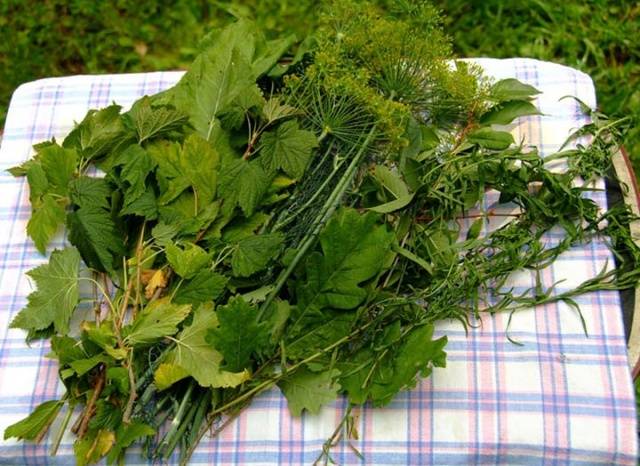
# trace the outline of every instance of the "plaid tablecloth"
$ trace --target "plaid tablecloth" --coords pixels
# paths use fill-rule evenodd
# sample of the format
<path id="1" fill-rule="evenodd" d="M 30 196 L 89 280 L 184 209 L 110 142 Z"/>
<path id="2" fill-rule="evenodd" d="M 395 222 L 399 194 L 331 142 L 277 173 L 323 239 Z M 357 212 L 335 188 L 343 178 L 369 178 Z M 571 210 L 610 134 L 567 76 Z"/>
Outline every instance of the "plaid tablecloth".
<path id="1" fill-rule="evenodd" d="M 486 317 L 467 337 L 458 322 L 442 322 L 437 333 L 449 335 L 448 368 L 438 370 L 411 392 L 402 393 L 385 409 L 362 408 L 357 423 L 360 439 L 353 442 L 366 458 L 362 462 L 343 442 L 335 447 L 333 458 L 340 464 L 411 465 L 426 464 L 558 464 L 636 464 L 637 446 L 635 408 L 618 296 L 616 292 L 599 292 L 578 298 L 590 335 L 585 336 L 575 311 L 560 302 L 515 315 L 509 334 L 523 345 L 510 344 L 505 335 L 507 316 Z M 30 210 L 26 181 L 12 178 L 4 169 L 20 163 L 32 154 L 32 144 L 53 137 L 62 138 L 89 109 L 115 102 L 126 107 L 143 94 L 152 94 L 175 84 L 181 72 L 158 73 L 45 79 L 23 85 L 13 95 L 0 151 L 0 283 L 0 430 L 28 414 L 36 404 L 62 394 L 55 362 L 45 358 L 49 348 L 44 342 L 26 346 L 22 331 L 8 329 L 9 322 L 24 305 L 31 286 L 24 272 L 46 261 L 24 233 Z M 192 465 L 296 465 L 312 463 L 346 408 L 344 399 L 325 409 L 317 416 L 290 417 L 285 399 L 274 390 L 259 396 L 251 406 L 217 438 L 203 441 L 192 460 Z M 516 138 L 538 145 L 544 154 L 557 149 L 571 130 L 586 122 L 574 100 L 559 98 L 572 94 L 594 107 L 595 95 L 591 79 L 583 73 L 563 66 L 526 59 L 495 60 L 483 59 L 476 61 L 496 78 L 515 77 L 543 91 L 536 103 L 545 115 L 525 118 L 511 128 Z M 561 290 L 593 276 L 613 258 L 602 242 L 597 242 L 571 250 L 542 274 L 547 285 L 565 277 Z M 0 464 L 20 465 L 73 464 L 72 437 L 65 437 L 56 458 L 48 457 L 49 439 L 37 445 L 5 441 L 0 443 Z M 524 288 L 534 284 L 530 273 L 515 275 L 514 284 Z M 128 465 L 149 464 L 134 451 L 125 459 Z M 605 206 L 604 192 L 592 194 L 600 205 Z M 60 248 L 65 240 L 61 235 L 52 246 Z"/>

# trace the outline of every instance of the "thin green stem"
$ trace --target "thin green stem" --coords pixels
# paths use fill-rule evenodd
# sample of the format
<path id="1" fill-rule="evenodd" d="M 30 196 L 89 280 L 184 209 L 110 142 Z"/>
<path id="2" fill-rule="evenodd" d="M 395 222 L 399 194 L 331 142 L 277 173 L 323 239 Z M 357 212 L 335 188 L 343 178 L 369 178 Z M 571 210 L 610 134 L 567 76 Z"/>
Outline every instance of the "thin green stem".
<path id="1" fill-rule="evenodd" d="M 376 131 L 376 127 L 373 126 L 337 185 L 321 209 L 310 228 L 310 232 L 303 240 L 297 250 L 296 254 L 286 269 L 281 273 L 276 282 L 274 287 L 260 308 L 258 315 L 258 320 L 260 320 L 274 299 L 278 294 L 293 271 L 314 243 L 321 229 L 337 208 L 340 200 L 350 185 L 356 173 L 358 167 Z"/>

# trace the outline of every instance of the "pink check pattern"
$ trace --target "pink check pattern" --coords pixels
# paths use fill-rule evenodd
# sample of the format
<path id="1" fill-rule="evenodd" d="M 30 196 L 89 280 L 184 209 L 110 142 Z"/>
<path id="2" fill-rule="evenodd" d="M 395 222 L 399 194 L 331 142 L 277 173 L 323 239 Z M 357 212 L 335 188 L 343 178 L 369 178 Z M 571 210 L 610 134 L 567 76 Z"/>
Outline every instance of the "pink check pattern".
<path id="1" fill-rule="evenodd" d="M 507 315 L 485 316 L 467 336 L 457 322 L 442 322 L 436 331 L 449 336 L 447 369 L 439 369 L 414 390 L 400 394 L 386 409 L 361 408 L 357 423 L 360 439 L 352 441 L 365 457 L 361 461 L 344 442 L 334 448 L 334 460 L 341 465 L 446 465 L 491 464 L 554 465 L 637 464 L 636 414 L 619 301 L 617 292 L 598 292 L 578 298 L 590 334 L 586 337 L 575 311 L 560 302 L 514 315 L 508 334 L 523 345 L 518 347 L 507 340 Z M 156 93 L 174 84 L 181 76 L 180 71 L 142 74 L 74 77 L 45 79 L 20 86 L 13 95 L 0 151 L 0 425 L 0 430 L 28 414 L 37 404 L 62 395 L 55 362 L 45 357 L 50 348 L 44 342 L 26 346 L 23 332 L 7 328 L 11 320 L 24 305 L 31 286 L 24 272 L 46 261 L 24 234 L 30 211 L 26 181 L 13 178 L 4 170 L 30 157 L 33 144 L 54 137 L 62 139 L 89 109 L 115 102 L 126 107 L 143 95 Z M 262 395 L 216 439 L 204 439 L 191 461 L 192 465 L 311 465 L 346 408 L 345 400 L 339 400 L 316 416 L 290 417 L 285 400 L 275 389 Z M 535 101 L 543 115 L 523 118 L 509 128 L 517 139 L 539 147 L 543 155 L 558 149 L 570 131 L 587 122 L 572 99 L 559 99 L 569 94 L 595 107 L 595 94 L 591 78 L 571 68 L 527 59 L 478 59 L 488 75 L 498 78 L 515 77 L 544 91 Z M 559 289 L 570 288 L 614 262 L 603 241 L 595 241 L 572 249 L 541 275 L 547 286 L 560 280 Z M 74 465 L 72 437 L 65 437 L 55 459 L 48 456 L 50 437 L 39 445 L 0 441 L 0 465 Z M 534 283 L 530 273 L 517 273 L 511 278 L 515 289 L 526 289 Z M 126 458 L 127 465 L 153 464 L 133 449 Z M 589 194 L 603 209 L 607 206 L 603 191 Z M 63 233 L 54 242 L 51 249 L 65 246 Z M 495 208 L 496 197 L 489 195 L 485 208 Z M 548 242 L 558 241 L 560 231 L 548 234 Z"/>

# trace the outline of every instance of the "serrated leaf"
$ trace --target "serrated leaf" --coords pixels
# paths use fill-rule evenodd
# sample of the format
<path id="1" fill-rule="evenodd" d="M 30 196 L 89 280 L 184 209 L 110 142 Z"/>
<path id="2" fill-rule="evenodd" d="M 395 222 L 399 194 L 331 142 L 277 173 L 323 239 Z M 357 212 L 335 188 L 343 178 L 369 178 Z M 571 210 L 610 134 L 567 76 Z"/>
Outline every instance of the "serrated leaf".
<path id="1" fill-rule="evenodd" d="M 188 316 L 191 311 L 191 305 L 179 305 L 171 303 L 167 297 L 150 302 L 144 309 L 135 319 L 132 324 L 128 325 L 123 328 L 123 339 L 126 344 L 133 345 L 146 345 L 151 344 L 164 337 L 174 335 L 178 330 L 177 326 Z"/>
<path id="2" fill-rule="evenodd" d="M 161 190 L 159 201 L 163 206 L 177 198 L 185 189 L 192 188 L 196 201 L 196 207 L 207 205 L 215 198 L 219 164 L 219 155 L 212 145 L 197 134 L 192 134 L 185 141 L 182 147 L 176 144 L 157 145 L 150 148 L 149 153 L 158 166 L 157 173 Z"/>
<path id="3" fill-rule="evenodd" d="M 258 313 L 256 307 L 245 302 L 242 297 L 236 297 L 229 300 L 227 305 L 219 307 L 216 312 L 219 324 L 218 328 L 209 331 L 207 339 L 224 357 L 224 370 L 235 372 L 251 367 L 251 355 L 261 350 L 269 340 L 268 327 L 263 323 L 258 323 Z"/>
<path id="4" fill-rule="evenodd" d="M 193 193 L 185 191 L 175 200 L 165 206 L 159 206 L 158 211 L 161 222 L 166 224 L 175 226 L 177 229 L 177 236 L 188 236 L 195 235 L 209 227 L 218 216 L 220 206 L 219 202 L 215 202 L 209 203 L 203 206 L 198 204 Z M 194 215 L 197 210 L 198 214 Z"/>
<path id="5" fill-rule="evenodd" d="M 469 134 L 468 139 L 469 142 L 491 150 L 504 150 L 514 143 L 513 137 L 510 133 L 502 131 L 496 131 L 490 128 L 481 128 Z"/>
<path id="6" fill-rule="evenodd" d="M 300 416 L 303 410 L 306 410 L 313 414 L 317 414 L 322 406 L 332 402 L 336 399 L 340 386 L 335 380 L 340 373 L 337 369 L 321 372 L 313 372 L 303 367 L 297 370 L 278 384 L 287 401 L 289 410 L 293 416 Z"/>
<path id="7" fill-rule="evenodd" d="M 188 115 L 191 123 L 198 133 L 206 139 L 210 139 L 214 129 L 219 123 L 217 117 L 230 106 L 239 95 L 253 86 L 257 77 L 253 72 L 249 57 L 253 52 L 251 45 L 254 36 L 248 29 L 246 23 L 239 21 L 227 27 L 217 34 L 215 40 L 210 40 L 206 49 L 195 59 L 189 71 L 173 89 L 171 103 L 178 109 Z"/>
<path id="8" fill-rule="evenodd" d="M 296 178 L 300 178 L 303 174 L 309 161 L 312 151 L 318 144 L 316 136 L 310 131 L 299 129 L 297 121 L 287 121 L 278 126 L 276 130 L 267 132 L 260 138 L 260 162 L 271 172 L 281 169 L 290 176 Z"/>
<path id="9" fill-rule="evenodd" d="M 127 132 L 124 126 L 120 113 L 121 107 L 114 104 L 99 110 L 90 110 L 85 117 L 69 134 L 63 142 L 63 147 L 68 148 L 74 148 L 85 158 L 90 160 L 102 157 L 120 144 L 125 144 L 133 139 L 133 133 Z"/>
<path id="10" fill-rule="evenodd" d="M 286 327 L 285 344 L 287 358 L 291 360 L 301 360 L 317 352 L 350 334 L 355 320 L 355 314 L 346 312 L 326 309 L 322 310 L 313 305 L 302 309 L 292 308 L 291 324 Z"/>
<path id="11" fill-rule="evenodd" d="M 80 256 L 75 248 L 66 248 L 62 250 L 56 250 L 52 252 L 49 263 L 37 267 L 27 273 L 36 283 L 37 289 L 27 297 L 28 303 L 26 307 L 18 313 L 11 323 L 11 328 L 19 328 L 27 330 L 42 330 L 53 324 L 57 332 L 64 335 L 69 331 L 69 321 L 74 310 L 79 301 L 78 279 Z"/>
<path id="12" fill-rule="evenodd" d="M 69 229 L 68 240 L 77 248 L 86 264 L 90 267 L 99 271 L 110 272 L 114 271 L 114 265 L 119 263 L 119 257 L 123 255 L 125 250 L 123 239 L 124 235 L 120 232 L 112 218 L 110 212 L 106 209 L 91 205 L 87 205 L 67 214 L 67 225 Z"/>
<path id="13" fill-rule="evenodd" d="M 258 212 L 248 218 L 237 218 L 222 230 L 222 240 L 227 243 L 235 243 L 245 238 L 253 236 L 262 225 L 269 219 L 268 215 L 262 212 Z"/>
<path id="14" fill-rule="evenodd" d="M 151 106 L 151 99 L 147 96 L 145 96 L 134 104 L 128 114 L 136 133 L 138 141 L 141 145 L 144 141 L 181 129 L 188 122 L 188 116 L 184 113 L 168 105 L 163 105 Z"/>
<path id="15" fill-rule="evenodd" d="M 55 198 L 51 195 L 47 194 L 42 198 L 40 206 L 36 209 L 34 209 L 26 228 L 27 233 L 34 242 L 36 247 L 41 254 L 45 254 L 47 245 L 53 237 L 65 220 L 65 209 L 59 200 Z"/>
<path id="16" fill-rule="evenodd" d="M 504 102 L 494 107 L 480 118 L 480 123 L 484 125 L 493 125 L 491 124 L 505 125 L 509 124 L 518 117 L 532 115 L 540 115 L 540 111 L 530 102 L 521 100 L 513 100 Z"/>
<path id="17" fill-rule="evenodd" d="M 185 327 L 176 338 L 176 347 L 170 354 L 165 362 L 169 366 L 164 366 L 160 374 L 156 373 L 154 377 L 160 375 L 163 388 L 168 388 L 169 384 L 175 382 L 179 376 L 185 372 L 192 377 L 203 387 L 234 387 L 249 379 L 250 375 L 246 370 L 234 373 L 223 370 L 219 367 L 224 357 L 206 341 L 206 334 L 218 326 L 218 319 L 211 306 L 201 305 L 194 312 L 193 320 L 190 325 Z M 171 367 L 172 365 L 180 368 Z"/>
<path id="18" fill-rule="evenodd" d="M 280 100 L 276 97 L 272 97 L 264 103 L 262 108 L 262 112 L 265 118 L 268 123 L 272 123 L 281 119 L 285 119 L 294 115 L 301 113 L 298 109 L 289 105 L 285 104 L 281 104 Z"/>
<path id="19" fill-rule="evenodd" d="M 42 166 L 38 161 L 32 159 L 23 164 L 23 165 L 29 186 L 29 198 L 33 209 L 37 208 L 42 197 L 49 192 L 49 182 L 46 176 L 46 174 Z"/>
<path id="20" fill-rule="evenodd" d="M 123 451 L 138 440 L 156 434 L 156 430 L 149 425 L 138 421 L 133 421 L 128 424 L 123 423 L 119 426 L 116 432 L 116 440 L 115 444 L 108 454 L 107 459 L 107 465 L 115 464 Z"/>
<path id="21" fill-rule="evenodd" d="M 154 238 L 158 245 L 163 246 L 170 244 L 173 238 L 178 235 L 180 230 L 178 226 L 174 224 L 167 224 L 160 221 L 152 230 L 152 237 Z"/>
<path id="22" fill-rule="evenodd" d="M 107 199 L 111 194 L 111 190 L 105 179 L 86 176 L 80 176 L 72 181 L 69 186 L 69 192 L 72 202 L 79 207 L 95 207 L 109 209 L 109 204 Z"/>
<path id="23" fill-rule="evenodd" d="M 68 192 L 68 187 L 69 183 L 73 178 L 77 168 L 78 158 L 76 151 L 72 149 L 66 149 L 55 143 L 46 143 L 38 146 L 38 150 L 34 158 L 42 167 L 48 182 L 47 193 L 52 193 L 61 196 L 65 196 Z"/>
<path id="24" fill-rule="evenodd" d="M 224 163 L 220 171 L 219 184 L 220 195 L 224 198 L 226 205 L 232 207 L 238 204 L 247 218 L 251 216 L 268 190 L 270 183 L 270 178 L 261 166 L 259 162 L 255 161 L 246 162 L 243 158 L 230 160 Z"/>
<path id="25" fill-rule="evenodd" d="M 307 277 L 306 283 L 298 288 L 299 307 L 303 308 L 312 305 L 342 309 L 351 309 L 359 305 L 366 296 L 366 291 L 358 285 L 372 277 L 382 268 L 383 260 L 393 241 L 393 235 L 387 231 L 385 227 L 376 225 L 377 217 L 373 212 L 362 215 L 353 209 L 343 208 L 332 218 L 320 234 L 321 254 L 317 252 L 308 255 L 305 268 Z"/>
<path id="26" fill-rule="evenodd" d="M 13 437 L 18 439 L 35 440 L 43 430 L 48 428 L 55 418 L 64 404 L 64 402 L 59 400 L 51 400 L 38 405 L 31 414 L 24 419 L 7 427 L 4 432 L 4 439 L 6 440 Z"/>
<path id="27" fill-rule="evenodd" d="M 381 361 L 370 347 L 360 351 L 339 366 L 345 375 L 340 380 L 342 387 L 347 393 L 351 402 L 361 404 L 368 400 L 372 401 L 375 406 L 387 405 L 400 390 L 414 387 L 419 373 L 423 378 L 430 374 L 433 366 L 444 367 L 446 354 L 443 350 L 447 342 L 447 337 L 442 337 L 433 341 L 433 325 L 429 324 L 413 329 L 404 337 L 393 348 L 389 347 Z"/>
<path id="28" fill-rule="evenodd" d="M 514 78 L 508 78 L 496 82 L 491 88 L 490 92 L 493 99 L 499 102 L 511 100 L 527 100 L 533 96 L 541 93 L 537 89 Z"/>
<path id="29" fill-rule="evenodd" d="M 265 234 L 247 237 L 240 240 L 235 249 L 232 256 L 231 263 L 234 276 L 246 277 L 264 269 L 272 259 L 276 257 L 284 240 L 283 235 L 276 233 L 271 234 Z"/>
<path id="30" fill-rule="evenodd" d="M 197 305 L 217 299 L 223 292 L 228 282 L 228 278 L 220 274 L 212 272 L 208 270 L 200 270 L 191 280 L 185 280 L 174 295 L 174 301 L 178 304 L 189 304 Z"/>
<path id="31" fill-rule="evenodd" d="M 166 256 L 169 263 L 173 270 L 181 277 L 187 279 L 192 278 L 198 272 L 205 267 L 210 264 L 211 260 L 210 254 L 194 243 L 186 243 L 184 250 L 173 244 L 168 244 L 165 249 Z"/>

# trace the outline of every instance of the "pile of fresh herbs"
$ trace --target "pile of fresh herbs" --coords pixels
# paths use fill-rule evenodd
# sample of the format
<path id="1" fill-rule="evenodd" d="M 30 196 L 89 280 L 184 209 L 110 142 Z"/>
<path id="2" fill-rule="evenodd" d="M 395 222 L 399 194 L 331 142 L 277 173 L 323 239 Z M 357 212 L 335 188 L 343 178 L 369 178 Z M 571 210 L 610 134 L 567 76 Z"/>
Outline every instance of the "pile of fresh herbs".
<path id="1" fill-rule="evenodd" d="M 28 178 L 33 213 L 26 230 L 42 254 L 55 233 L 66 224 L 70 247 L 52 252 L 49 263 L 28 272 L 37 287 L 11 325 L 28 331 L 28 340 L 48 338 L 66 391 L 61 399 L 42 403 L 30 416 L 6 429 L 4 436 L 40 441 L 60 412 L 66 412 L 52 443 L 54 452 L 68 427 L 78 436 L 74 448 L 79 466 L 107 457 L 108 463 L 122 462 L 125 449 L 140 440 L 148 456 L 167 459 L 179 445 L 181 463 L 185 465 L 203 435 L 215 425 L 222 427 L 263 391 L 277 386 L 286 398 L 292 415 L 314 412 L 343 393 L 353 407 L 367 402 L 380 407 L 445 363 L 446 337 L 433 339 L 434 321 L 455 318 L 466 324 L 471 314 L 507 312 L 560 300 L 578 308 L 572 297 L 588 291 L 631 287 L 638 281 L 640 253 L 627 228 L 632 216 L 624 205 L 603 212 L 585 195 L 594 179 L 608 173 L 620 126 L 598 114 L 574 136 L 590 136 L 591 142 L 542 159 L 535 148 L 516 143 L 510 133 L 494 128 L 538 111 L 530 101 L 539 91 L 512 78 L 492 83 L 473 65 L 450 61 L 450 48 L 435 11 L 428 4 L 401 2 L 384 14 L 368 4 L 341 2 L 325 13 L 317 32 L 301 43 L 291 37 L 267 41 L 242 21 L 209 35 L 189 72 L 172 89 L 137 101 L 127 113 L 116 105 L 90 112 L 59 145 L 55 140 L 35 145 L 35 156 L 11 172 Z M 534 275 L 566 250 L 601 236 L 613 244 L 620 264 L 568 292 L 541 285 L 518 293 L 507 285 L 511 273 L 528 268 Z M 500 203 L 513 207 L 505 218 L 481 206 L 488 190 L 500 191 Z M 329 460 L 329 448 L 352 423 L 349 411 L 319 457 Z M 549 244 L 544 233 L 561 226 L 565 237 Z M 479 211 L 466 234 L 460 231 L 471 209 Z M 564 171 L 549 168 L 564 160 Z M 92 176 L 97 166 L 105 176 Z"/>

